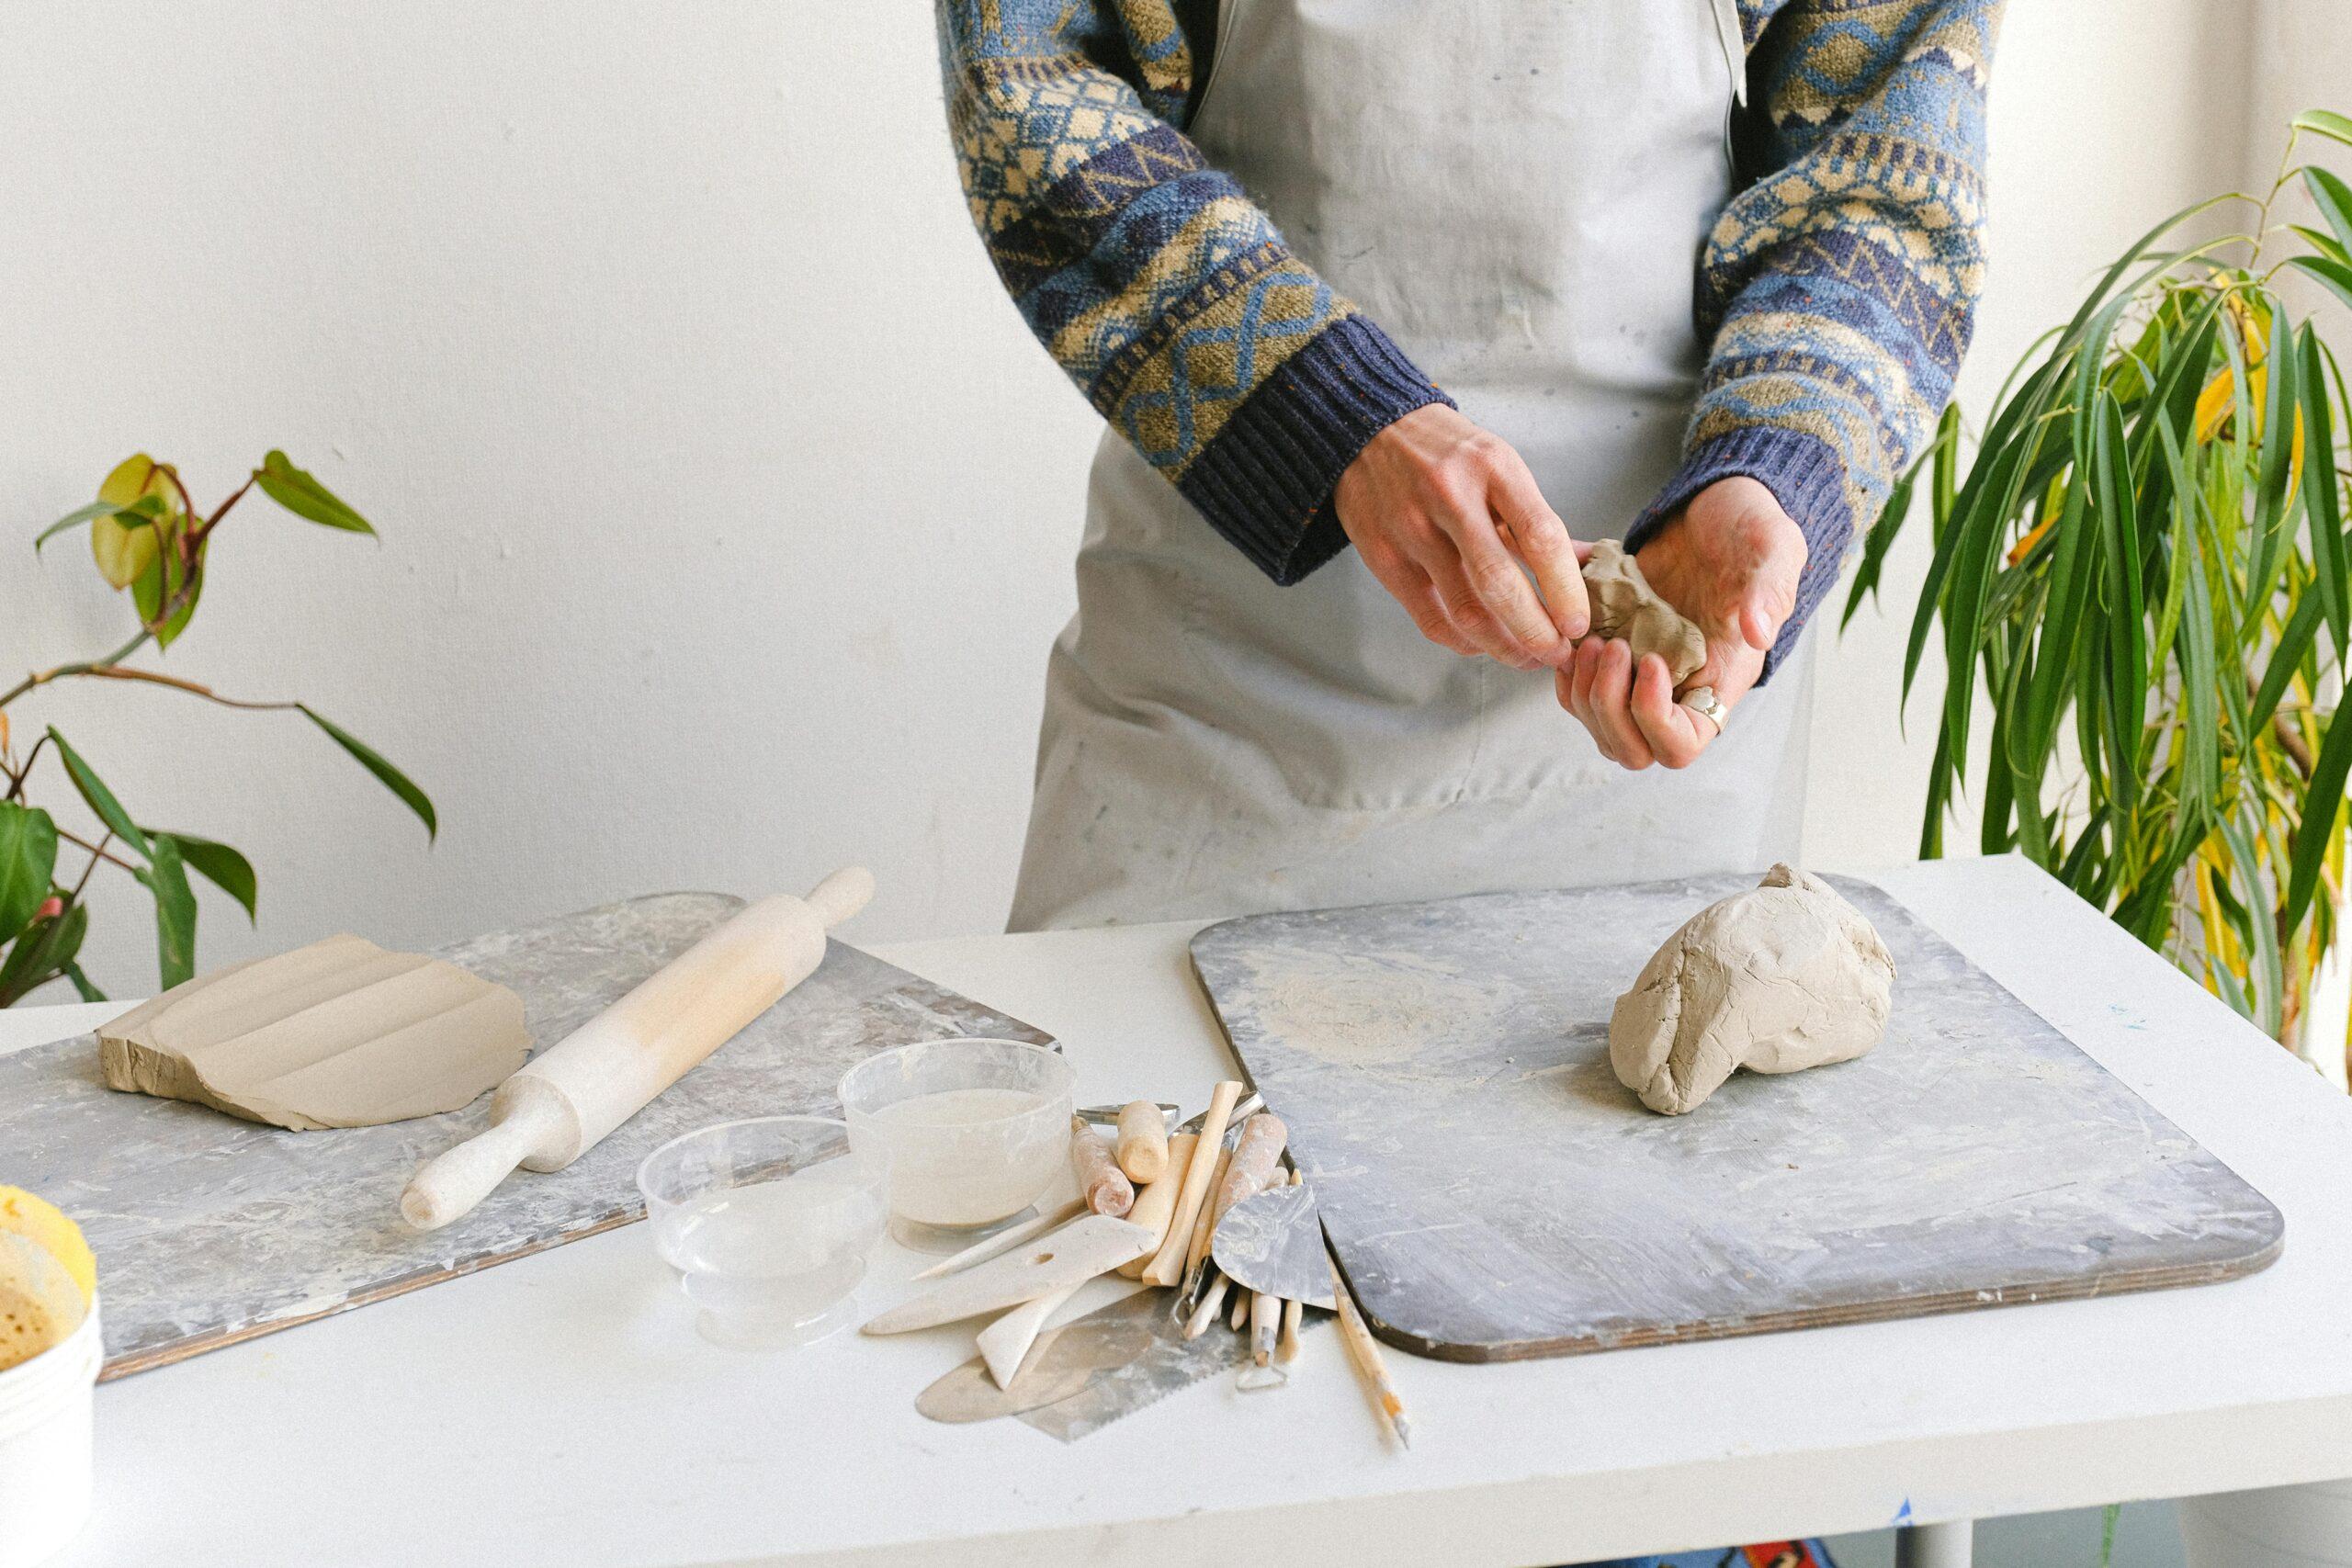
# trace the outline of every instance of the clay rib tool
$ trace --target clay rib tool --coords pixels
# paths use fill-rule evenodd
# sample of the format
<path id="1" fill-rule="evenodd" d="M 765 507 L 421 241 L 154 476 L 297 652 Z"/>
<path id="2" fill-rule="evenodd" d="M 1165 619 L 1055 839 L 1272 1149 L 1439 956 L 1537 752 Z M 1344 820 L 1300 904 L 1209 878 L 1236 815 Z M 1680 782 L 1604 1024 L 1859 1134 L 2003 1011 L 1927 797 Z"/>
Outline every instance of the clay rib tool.
<path id="1" fill-rule="evenodd" d="M 1038 1235 L 1054 1229 L 1078 1217 L 1086 1208 L 1080 1200 L 1073 1199 L 1013 1225 L 910 1276 L 910 1280 L 919 1281 L 952 1274 L 995 1258 Z"/>
<path id="2" fill-rule="evenodd" d="M 1312 1190 L 1303 1185 L 1279 1185 L 1238 1201 L 1218 1224 L 1211 1248 L 1215 1266 L 1242 1287 L 1330 1310 L 1334 1304 L 1318 1208 Z"/>
<path id="3" fill-rule="evenodd" d="M 1149 1233 L 1121 1219 L 1088 1214 L 1032 1247 L 1014 1250 L 945 1280 L 927 1292 L 882 1313 L 864 1325 L 862 1332 L 870 1336 L 910 1332 L 1008 1308 L 1091 1279 L 1145 1251 Z"/>
<path id="4" fill-rule="evenodd" d="M 1410 1429 L 1404 1405 L 1394 1386 L 1381 1351 L 1347 1288 L 1335 1257 L 1326 1255 L 1344 1343 L 1367 1389 L 1401 1446 L 1410 1449 Z"/>

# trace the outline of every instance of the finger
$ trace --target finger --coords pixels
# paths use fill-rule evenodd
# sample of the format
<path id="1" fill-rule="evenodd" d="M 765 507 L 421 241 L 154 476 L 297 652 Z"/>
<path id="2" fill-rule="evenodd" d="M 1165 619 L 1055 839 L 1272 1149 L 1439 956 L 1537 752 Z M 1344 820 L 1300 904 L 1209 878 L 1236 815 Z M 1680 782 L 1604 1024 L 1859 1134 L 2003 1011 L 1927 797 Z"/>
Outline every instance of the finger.
<path id="1" fill-rule="evenodd" d="M 1476 656 L 1480 650 L 1454 626 L 1426 572 L 1401 554 L 1361 551 L 1368 570 L 1408 615 L 1422 637 L 1464 656 Z"/>
<path id="2" fill-rule="evenodd" d="M 1756 650 L 1769 652 L 1793 611 L 1803 568 L 1808 553 L 1801 534 L 1792 525 L 1781 532 L 1764 561 L 1755 572 L 1737 615 L 1739 635 Z"/>
<path id="3" fill-rule="evenodd" d="M 1649 746 L 1630 711 L 1634 662 L 1629 646 L 1618 639 L 1606 641 L 1592 682 L 1589 702 L 1591 726 L 1607 738 L 1607 747 L 1613 759 L 1631 771 L 1649 766 L 1654 759 Z"/>
<path id="4" fill-rule="evenodd" d="M 1477 649 L 1518 670 L 1532 671 L 1542 666 L 1533 650 L 1509 631 L 1492 613 L 1470 583 L 1459 558 L 1423 568 L 1430 578 L 1437 596 L 1451 622 Z"/>
<path id="5" fill-rule="evenodd" d="M 1577 648 L 1568 663 L 1555 673 L 1555 685 L 1562 705 L 1586 728 L 1600 753 L 1609 761 L 1615 761 L 1606 736 L 1601 733 L 1591 717 L 1590 694 L 1594 676 L 1600 663 L 1606 643 L 1589 639 Z"/>
<path id="6" fill-rule="evenodd" d="M 1566 525 L 1550 507 L 1522 460 L 1504 466 L 1491 499 L 1507 539 L 1532 573 L 1543 601 L 1560 637 L 1572 641 L 1584 636 L 1590 626 L 1589 607 L 1575 547 Z"/>
<path id="7" fill-rule="evenodd" d="M 1681 769 L 1695 761 L 1717 733 L 1709 718 L 1674 701 L 1671 674 L 1664 660 L 1655 654 L 1645 657 L 1636 670 L 1630 707 L 1635 723 L 1656 760 L 1669 769 Z"/>
<path id="8" fill-rule="evenodd" d="M 1463 575 L 1472 592 L 1492 618 L 1500 623 L 1527 657 L 1547 661 L 1556 655 L 1563 637 L 1536 590 L 1505 545 L 1495 517 L 1482 496 L 1471 506 L 1442 521 L 1459 553 Z"/>

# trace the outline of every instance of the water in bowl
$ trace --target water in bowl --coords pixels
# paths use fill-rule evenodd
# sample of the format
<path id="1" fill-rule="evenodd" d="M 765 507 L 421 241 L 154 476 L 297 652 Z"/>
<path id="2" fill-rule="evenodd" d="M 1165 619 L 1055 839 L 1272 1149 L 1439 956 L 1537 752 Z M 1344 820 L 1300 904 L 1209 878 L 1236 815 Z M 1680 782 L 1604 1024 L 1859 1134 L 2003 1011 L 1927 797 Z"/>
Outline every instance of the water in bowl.
<path id="1" fill-rule="evenodd" d="M 840 1326 L 886 1217 L 884 1202 L 871 1186 L 820 1165 L 780 1179 L 708 1191 L 663 1213 L 656 1221 L 659 1251 L 682 1274 L 686 1292 L 701 1310 L 697 1325 L 707 1337 L 722 1343 L 751 1346 L 806 1343 Z"/>

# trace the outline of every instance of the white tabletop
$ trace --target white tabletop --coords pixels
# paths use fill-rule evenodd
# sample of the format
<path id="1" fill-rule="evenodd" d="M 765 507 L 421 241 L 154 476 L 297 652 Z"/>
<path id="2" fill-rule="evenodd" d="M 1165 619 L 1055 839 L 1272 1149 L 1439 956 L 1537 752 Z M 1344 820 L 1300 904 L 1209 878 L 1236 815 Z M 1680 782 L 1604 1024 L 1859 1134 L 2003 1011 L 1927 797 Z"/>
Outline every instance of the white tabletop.
<path id="1" fill-rule="evenodd" d="M 2031 866 L 2004 859 L 1904 867 L 1877 880 L 2275 1201 L 2288 1217 L 2284 1257 L 2261 1275 L 2226 1285 L 1487 1367 L 1389 1357 L 1416 1426 L 1409 1454 L 1382 1438 L 1330 1332 L 1312 1336 L 1286 1391 L 1244 1397 L 1216 1378 L 1068 1447 L 1014 1421 L 943 1427 L 914 1413 L 916 1393 L 971 1353 L 968 1327 L 878 1341 L 851 1335 L 786 1355 L 728 1352 L 699 1342 L 641 1227 L 630 1227 L 99 1389 L 97 1516 L 62 1565 L 510 1563 L 513 1567 L 740 1563 L 1170 1564 L 1242 1551 L 1281 1566 L 1556 1562 L 2352 1475 L 2352 1102 Z M 1228 1063 L 1186 962 L 1182 924 L 885 946 L 881 955 L 1037 1023 L 1066 1041 L 1089 1101 L 1146 1096 L 1198 1105 Z M 85 1029 L 103 1008 L 0 1013 L 0 1048 Z M 895 1298 L 916 1259 L 886 1247 L 862 1294 L 875 1308 Z"/>

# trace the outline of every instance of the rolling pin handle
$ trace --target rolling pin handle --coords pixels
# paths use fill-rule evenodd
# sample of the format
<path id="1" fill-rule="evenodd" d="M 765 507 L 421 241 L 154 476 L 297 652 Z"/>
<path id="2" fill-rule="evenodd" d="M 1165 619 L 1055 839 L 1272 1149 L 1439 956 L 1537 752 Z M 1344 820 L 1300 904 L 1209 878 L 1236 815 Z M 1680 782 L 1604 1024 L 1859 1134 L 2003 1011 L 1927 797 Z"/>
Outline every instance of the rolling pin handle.
<path id="1" fill-rule="evenodd" d="M 403 1218 L 414 1228 L 428 1231 L 440 1228 L 472 1210 L 535 1150 L 539 1132 L 532 1118 L 519 1114 L 493 1123 L 482 1133 L 449 1149 L 421 1167 L 401 1195 L 400 1205 Z"/>
<path id="2" fill-rule="evenodd" d="M 809 892 L 804 899 L 826 928 L 837 926 L 861 911 L 872 897 L 876 887 L 871 872 L 862 866 L 850 866 L 831 874 Z"/>

